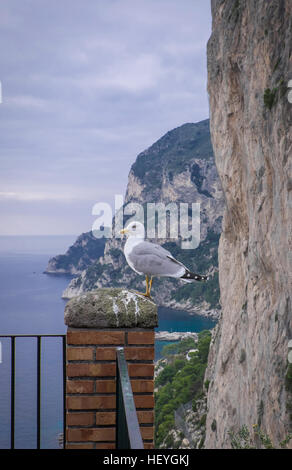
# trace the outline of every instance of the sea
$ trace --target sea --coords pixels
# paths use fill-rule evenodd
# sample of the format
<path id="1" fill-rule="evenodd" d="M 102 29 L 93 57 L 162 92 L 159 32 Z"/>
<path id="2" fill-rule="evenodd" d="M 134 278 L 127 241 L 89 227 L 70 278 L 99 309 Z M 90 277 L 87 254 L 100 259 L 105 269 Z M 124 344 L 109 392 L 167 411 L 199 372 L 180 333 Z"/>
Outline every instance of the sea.
<path id="1" fill-rule="evenodd" d="M 9 338 L 1 338 L 1 335 L 18 335 L 48 334 L 61 335 L 66 333 L 64 322 L 64 309 L 67 302 L 60 297 L 72 277 L 63 275 L 44 274 L 49 258 L 57 254 L 64 253 L 76 239 L 76 235 L 70 236 L 0 236 L 0 449 L 10 448 L 11 362 L 11 343 Z M 15 365 L 15 447 L 22 449 L 36 449 L 37 429 L 37 342 L 36 338 L 16 338 Z M 42 338 L 41 353 L 41 448 L 48 449 L 60 448 L 59 439 L 63 429 L 63 389 L 62 366 L 62 338 Z M 185 312 L 160 307 L 158 312 L 159 324 L 157 331 L 198 331 L 214 328 L 215 322 L 200 316 L 192 316 Z M 156 340 L 155 349 L 155 360 L 159 359 L 164 346 L 170 342 Z"/>

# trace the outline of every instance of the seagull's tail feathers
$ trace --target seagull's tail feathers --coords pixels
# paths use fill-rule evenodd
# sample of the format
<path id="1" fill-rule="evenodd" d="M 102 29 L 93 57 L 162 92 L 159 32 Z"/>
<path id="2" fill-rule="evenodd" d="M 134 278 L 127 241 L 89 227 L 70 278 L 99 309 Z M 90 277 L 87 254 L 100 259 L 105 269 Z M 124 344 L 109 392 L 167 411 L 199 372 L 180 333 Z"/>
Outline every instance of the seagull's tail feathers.
<path id="1" fill-rule="evenodd" d="M 188 270 L 187 269 L 183 276 L 182 276 L 179 278 L 186 282 L 200 281 L 206 281 L 210 278 L 208 276 L 202 275 L 197 274 L 192 272 Z"/>

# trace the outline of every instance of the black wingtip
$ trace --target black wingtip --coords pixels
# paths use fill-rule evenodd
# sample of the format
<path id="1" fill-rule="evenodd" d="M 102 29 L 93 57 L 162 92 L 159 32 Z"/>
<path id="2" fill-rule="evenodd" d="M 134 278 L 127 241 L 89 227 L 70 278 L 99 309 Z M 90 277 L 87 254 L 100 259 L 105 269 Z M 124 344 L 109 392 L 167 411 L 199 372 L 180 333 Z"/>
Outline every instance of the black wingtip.
<path id="1" fill-rule="evenodd" d="M 182 276 L 181 275 L 181 279 L 191 280 L 200 281 L 206 281 L 210 278 L 208 276 L 204 276 L 188 271 Z"/>

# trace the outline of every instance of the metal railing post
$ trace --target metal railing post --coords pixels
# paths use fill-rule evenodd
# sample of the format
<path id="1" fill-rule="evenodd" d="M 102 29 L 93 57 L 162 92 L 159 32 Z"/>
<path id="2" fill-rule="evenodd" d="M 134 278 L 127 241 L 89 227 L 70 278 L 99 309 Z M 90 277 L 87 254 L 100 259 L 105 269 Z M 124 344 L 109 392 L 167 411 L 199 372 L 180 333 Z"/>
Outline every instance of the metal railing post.
<path id="1" fill-rule="evenodd" d="M 15 336 L 11 336 L 11 418 L 10 425 L 11 423 L 10 438 L 10 445 L 11 449 L 14 449 L 15 439 L 14 433 L 15 417 Z"/>
<path id="2" fill-rule="evenodd" d="M 37 338 L 37 449 L 40 449 L 41 435 L 41 338 L 39 335 Z"/>
<path id="3" fill-rule="evenodd" d="M 62 339 L 63 351 L 63 447 L 65 450 L 66 436 L 66 336 L 64 335 Z"/>
<path id="4" fill-rule="evenodd" d="M 62 338 L 63 370 L 63 420 L 64 418 L 63 427 L 63 436 L 64 448 L 65 446 L 66 416 L 66 335 L 50 334 L 38 335 L 40 334 L 28 334 L 6 335 L 0 335 L 0 338 L 10 338 L 11 342 L 10 349 L 11 347 L 11 359 L 10 382 L 11 391 L 10 414 L 10 448 L 15 449 L 15 365 L 16 361 L 15 352 L 16 337 L 25 338 L 37 338 L 37 449 L 41 449 L 41 337 L 55 337 Z"/>
<path id="5" fill-rule="evenodd" d="M 129 378 L 127 365 L 124 354 L 124 348 L 117 348 L 116 363 L 117 367 L 116 378 L 116 449 L 144 449 L 143 441 L 141 436 L 140 427 L 138 421 L 130 379 Z"/>

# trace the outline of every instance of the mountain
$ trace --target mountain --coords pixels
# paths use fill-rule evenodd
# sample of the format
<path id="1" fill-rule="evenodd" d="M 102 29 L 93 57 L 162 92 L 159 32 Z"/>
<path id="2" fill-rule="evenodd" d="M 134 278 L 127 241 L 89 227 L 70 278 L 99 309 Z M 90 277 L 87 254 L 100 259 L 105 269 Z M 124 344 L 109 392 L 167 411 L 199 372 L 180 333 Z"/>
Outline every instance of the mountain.
<path id="1" fill-rule="evenodd" d="M 212 34 L 208 44 L 208 88 L 210 99 L 211 132 L 216 162 L 226 201 L 219 250 L 219 261 L 222 314 L 216 334 L 211 344 L 206 380 L 209 380 L 205 448 L 231 448 L 230 431 L 238 433 L 246 427 L 254 436 L 253 424 L 259 426 L 262 432 L 278 447 L 292 430 L 292 364 L 288 362 L 289 342 L 292 337 L 292 288 L 291 284 L 292 262 L 291 252 L 292 130 L 292 106 L 288 99 L 287 86 L 292 77 L 292 5 L 291 0 L 239 0 L 212 0 Z"/>
<path id="2" fill-rule="evenodd" d="M 200 236 L 201 240 L 197 249 L 181 249 L 181 240 L 169 239 L 158 239 L 154 240 L 171 251 L 174 256 L 195 272 L 211 274 L 211 279 L 206 283 L 198 283 L 186 284 L 178 280 L 163 278 L 154 280 L 152 293 L 156 302 L 160 305 L 184 309 L 196 313 L 218 317 L 220 309 L 219 300 L 218 267 L 217 253 L 224 202 L 220 183 L 215 165 L 209 130 L 209 119 L 195 124 L 188 123 L 170 131 L 146 150 L 139 154 L 130 171 L 125 197 L 124 208 L 131 203 L 138 203 L 145 207 L 146 203 L 200 203 L 201 214 Z M 62 296 L 66 299 L 97 287 L 116 286 L 124 286 L 144 291 L 144 278 L 133 272 L 126 262 L 123 252 L 124 241 L 114 238 L 106 240 L 103 256 L 94 260 L 94 243 L 90 234 L 85 234 L 75 244 L 78 250 L 74 260 L 71 255 L 74 245 L 69 250 L 65 256 L 71 273 L 77 272 L 88 263 L 80 275 L 72 280 Z M 50 260 L 49 267 L 53 270 L 55 261 Z M 86 247 L 90 243 L 90 250 Z"/>
<path id="3" fill-rule="evenodd" d="M 47 267 L 44 273 L 51 274 L 70 274 L 75 275 L 80 274 L 92 264 L 97 261 L 95 260 L 103 255 L 106 239 L 102 238 L 98 239 L 93 236 L 91 231 L 80 235 L 74 244 L 69 248 L 65 254 L 56 256 L 50 259 Z"/>

